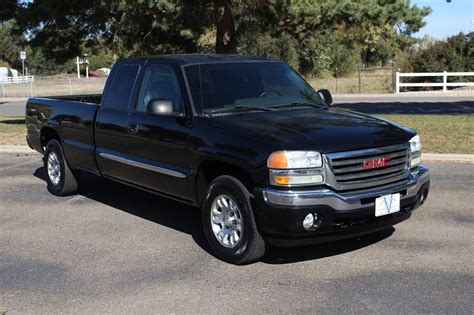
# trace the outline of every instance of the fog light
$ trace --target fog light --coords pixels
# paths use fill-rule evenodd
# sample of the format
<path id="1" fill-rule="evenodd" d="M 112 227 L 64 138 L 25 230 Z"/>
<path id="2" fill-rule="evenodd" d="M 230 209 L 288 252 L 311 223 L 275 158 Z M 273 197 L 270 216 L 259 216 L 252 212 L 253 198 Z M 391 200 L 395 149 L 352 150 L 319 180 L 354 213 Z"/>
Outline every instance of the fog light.
<path id="1" fill-rule="evenodd" d="M 303 223 L 303 227 L 307 230 L 308 230 L 312 229 L 314 222 L 314 217 L 312 213 L 310 213 L 304 218 Z"/>
<path id="2" fill-rule="evenodd" d="M 306 230 L 311 231 L 313 231 L 317 229 L 321 226 L 322 222 L 322 218 L 316 213 L 310 213 L 304 218 L 303 222 L 303 226 Z"/>

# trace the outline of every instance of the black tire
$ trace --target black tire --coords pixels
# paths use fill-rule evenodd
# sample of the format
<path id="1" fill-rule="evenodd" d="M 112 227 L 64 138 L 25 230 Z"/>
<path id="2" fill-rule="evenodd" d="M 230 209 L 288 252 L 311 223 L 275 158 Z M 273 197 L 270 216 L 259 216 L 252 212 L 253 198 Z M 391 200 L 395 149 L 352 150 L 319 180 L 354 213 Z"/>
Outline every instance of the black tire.
<path id="1" fill-rule="evenodd" d="M 252 263 L 260 259 L 265 253 L 266 244 L 263 238 L 259 232 L 255 221 L 254 210 L 251 203 L 251 195 L 244 185 L 238 180 L 231 176 L 220 176 L 210 183 L 202 208 L 202 219 L 205 235 L 213 253 L 217 258 L 230 263 L 239 265 Z M 211 215 L 213 201 L 222 194 L 230 196 L 237 205 L 241 214 L 242 226 L 241 238 L 233 248 L 224 247 L 217 238 L 212 228 Z"/>
<path id="2" fill-rule="evenodd" d="M 77 193 L 78 189 L 78 180 L 81 172 L 71 170 L 64 156 L 62 148 L 58 140 L 53 139 L 48 142 L 46 148 L 44 152 L 44 156 L 43 160 L 44 164 L 44 169 L 47 186 L 48 191 L 53 194 L 59 196 L 64 196 L 71 195 Z M 48 159 L 53 152 L 58 159 L 60 172 L 59 178 L 59 182 L 54 183 L 51 179 L 48 173 Z"/>

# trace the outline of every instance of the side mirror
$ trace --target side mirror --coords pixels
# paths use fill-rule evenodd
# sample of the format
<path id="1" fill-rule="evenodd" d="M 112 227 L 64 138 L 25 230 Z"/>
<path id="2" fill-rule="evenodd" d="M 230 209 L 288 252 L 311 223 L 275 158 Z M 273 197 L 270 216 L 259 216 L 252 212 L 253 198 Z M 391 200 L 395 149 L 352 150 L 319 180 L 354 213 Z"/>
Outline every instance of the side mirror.
<path id="1" fill-rule="evenodd" d="M 325 89 L 321 89 L 317 91 L 317 92 L 325 102 L 328 105 L 332 105 L 333 101 L 332 95 L 331 94 L 329 90 Z"/>
<path id="2" fill-rule="evenodd" d="M 147 113 L 154 116 L 180 117 L 184 117 L 184 112 L 180 111 L 179 112 L 175 110 L 175 105 L 173 100 L 169 99 L 153 99 L 148 102 L 146 110 Z"/>

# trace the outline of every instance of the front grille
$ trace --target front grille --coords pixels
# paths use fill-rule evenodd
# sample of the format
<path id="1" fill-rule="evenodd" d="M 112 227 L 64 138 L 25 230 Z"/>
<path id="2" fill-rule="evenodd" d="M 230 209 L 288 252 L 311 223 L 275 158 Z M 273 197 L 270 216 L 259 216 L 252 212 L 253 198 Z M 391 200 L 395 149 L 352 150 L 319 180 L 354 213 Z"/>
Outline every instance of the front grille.
<path id="1" fill-rule="evenodd" d="M 336 153 L 326 154 L 326 160 L 331 173 L 328 177 L 328 184 L 341 191 L 362 189 L 388 185 L 407 178 L 409 174 L 409 165 L 408 144 L 397 145 L 372 149 Z M 371 160 L 378 161 L 383 158 L 389 158 L 389 165 L 377 167 L 372 169 L 364 169 L 364 161 Z"/>

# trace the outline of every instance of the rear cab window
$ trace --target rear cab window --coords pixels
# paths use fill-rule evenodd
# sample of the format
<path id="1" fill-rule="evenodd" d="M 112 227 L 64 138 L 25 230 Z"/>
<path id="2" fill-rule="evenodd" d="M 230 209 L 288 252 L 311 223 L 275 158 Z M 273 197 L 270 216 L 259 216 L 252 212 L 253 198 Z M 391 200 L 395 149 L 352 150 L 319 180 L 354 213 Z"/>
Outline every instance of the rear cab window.
<path id="1" fill-rule="evenodd" d="M 124 64 L 119 66 L 119 67 L 115 73 L 112 83 L 109 90 L 110 92 L 107 99 L 106 103 L 104 105 L 109 108 L 126 111 L 128 108 L 133 91 L 134 85 L 138 74 L 140 69 L 140 65 L 128 65 Z"/>

